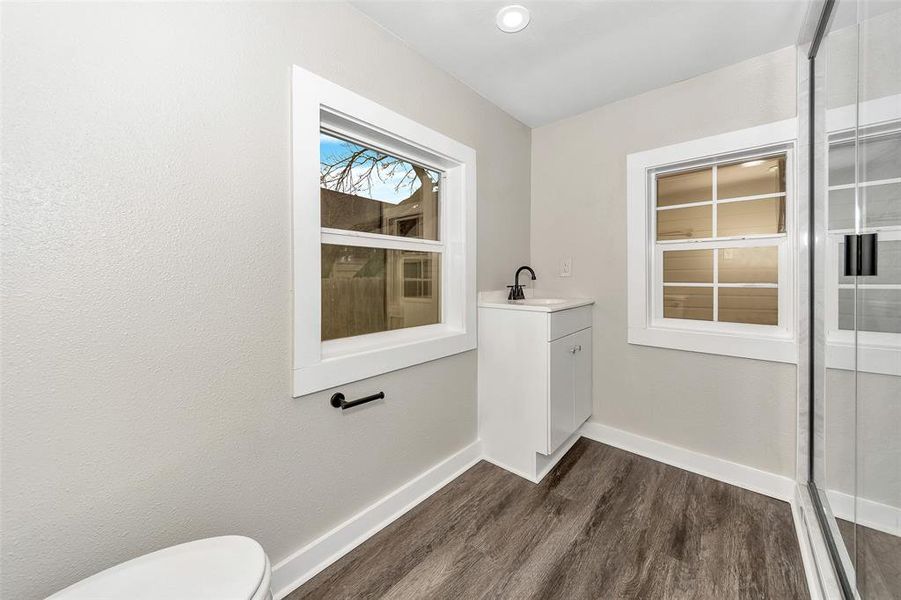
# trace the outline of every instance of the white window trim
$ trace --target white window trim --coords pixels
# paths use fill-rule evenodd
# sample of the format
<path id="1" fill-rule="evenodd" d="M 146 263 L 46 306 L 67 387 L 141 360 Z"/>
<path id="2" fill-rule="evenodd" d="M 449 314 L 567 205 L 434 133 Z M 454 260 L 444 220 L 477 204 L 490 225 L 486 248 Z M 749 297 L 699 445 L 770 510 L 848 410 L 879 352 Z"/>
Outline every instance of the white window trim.
<path id="1" fill-rule="evenodd" d="M 798 270 L 796 246 L 797 208 L 794 169 L 797 141 L 797 118 L 631 154 L 627 156 L 628 276 L 628 342 L 634 344 L 797 364 L 798 348 L 796 317 L 797 295 L 796 274 Z M 780 294 L 779 307 L 780 323 L 777 327 L 740 324 L 712 323 L 662 318 L 657 313 L 661 300 L 656 297 L 660 261 L 655 258 L 656 209 L 652 204 L 654 179 L 652 173 L 676 165 L 713 163 L 733 153 L 745 155 L 758 149 L 764 152 L 785 151 L 787 155 L 786 189 L 789 199 L 786 214 L 786 235 L 783 241 L 774 244 L 772 235 L 767 237 L 766 245 L 779 245 L 780 261 L 779 284 Z M 761 244 L 752 236 L 742 236 L 735 246 Z M 701 248 L 694 241 L 691 248 Z"/>
<path id="2" fill-rule="evenodd" d="M 405 287 L 408 282 L 416 282 L 420 284 L 420 289 L 424 288 L 423 284 L 432 282 L 430 278 L 421 275 L 423 266 L 427 262 L 422 258 L 413 258 L 405 257 L 402 261 L 402 285 L 405 289 L 401 290 L 406 301 L 419 302 L 429 302 L 433 299 L 435 290 L 430 286 L 430 293 L 427 295 L 422 294 L 418 296 L 407 296 Z M 419 263 L 420 269 L 420 277 L 407 278 L 406 274 L 406 263 L 413 262 Z"/>
<path id="3" fill-rule="evenodd" d="M 476 348 L 476 154 L 475 150 L 295 65 L 292 76 L 293 270 L 294 322 L 293 395 L 297 397 Z M 407 249 L 441 253 L 441 297 L 442 323 L 321 342 L 321 242 L 360 246 L 400 248 L 396 237 L 320 228 L 319 134 L 322 128 L 443 172 L 439 242 L 412 239 L 400 243 Z"/>
<path id="4" fill-rule="evenodd" d="M 826 338 L 825 362 L 827 368 L 901 376 L 901 334 L 858 331 L 856 337 L 853 331 L 843 330 L 838 328 L 839 248 L 845 233 L 859 233 L 853 230 L 828 230 L 829 208 L 828 192 L 833 189 L 854 188 L 853 184 L 841 186 L 829 186 L 826 176 L 823 181 L 826 213 L 824 217 L 827 229 L 827 237 L 824 290 L 824 326 Z M 846 131 L 853 131 L 856 125 L 866 127 L 901 121 L 901 95 L 892 95 L 860 103 L 833 108 L 826 111 L 827 137 Z M 880 241 L 901 240 L 901 228 L 895 226 L 863 228 L 861 232 L 878 232 Z M 894 179 L 889 181 L 861 182 L 862 186 L 894 183 Z M 870 284 L 859 280 L 859 287 L 866 289 L 881 286 Z M 828 153 L 826 173 L 828 173 Z"/>

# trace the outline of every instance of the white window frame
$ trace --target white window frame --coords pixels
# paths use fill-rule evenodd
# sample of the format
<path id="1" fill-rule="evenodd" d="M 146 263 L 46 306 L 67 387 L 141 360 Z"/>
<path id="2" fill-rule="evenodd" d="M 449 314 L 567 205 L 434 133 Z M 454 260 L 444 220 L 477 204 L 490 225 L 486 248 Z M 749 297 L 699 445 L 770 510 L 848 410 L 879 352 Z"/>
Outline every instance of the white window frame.
<path id="1" fill-rule="evenodd" d="M 293 395 L 297 397 L 476 348 L 476 154 L 475 150 L 295 65 L 292 74 L 293 242 L 294 349 L 293 364 Z M 321 228 L 320 215 L 319 135 L 322 129 L 370 147 L 374 147 L 442 173 L 442 188 L 440 201 L 439 240 L 403 239 L 386 235 Z M 441 256 L 441 323 L 325 341 L 321 341 L 321 243 L 417 251 L 438 252 Z"/>
<path id="2" fill-rule="evenodd" d="M 417 262 L 420 266 L 420 273 L 422 273 L 423 266 L 427 263 L 427 260 L 421 257 L 403 257 L 401 261 L 403 270 L 401 279 L 403 288 L 402 293 L 403 297 L 406 301 L 419 302 L 429 302 L 433 300 L 435 291 L 434 287 L 431 283 L 431 278 L 422 276 L 409 279 L 406 275 L 406 264 L 409 262 Z M 414 296 L 406 296 L 406 286 L 407 282 L 415 282 L 419 284 L 419 289 L 423 289 L 425 283 L 430 283 L 429 287 L 430 291 L 428 295 L 422 294 Z"/>
<path id="3" fill-rule="evenodd" d="M 796 274 L 798 270 L 796 246 L 797 208 L 794 170 L 797 141 L 797 119 L 790 119 L 777 122 L 627 155 L 628 274 L 628 343 L 633 344 L 796 364 L 798 360 Z M 745 160 L 778 153 L 786 154 L 786 232 L 784 236 L 751 235 L 701 240 L 656 242 L 655 175 L 666 171 L 698 168 L 734 159 Z M 727 239 L 730 247 L 777 246 L 779 250 L 779 325 L 773 326 L 663 318 L 662 249 L 703 249 L 719 245 Z"/>
<path id="4" fill-rule="evenodd" d="M 845 234 L 877 232 L 879 242 L 901 240 L 901 226 L 856 227 L 852 229 L 829 229 L 830 191 L 840 189 L 853 189 L 855 184 L 828 186 L 828 164 L 829 152 L 826 152 L 826 175 L 823 179 L 825 206 L 826 247 L 824 288 L 824 327 L 826 339 L 825 363 L 827 368 L 901 376 L 901 334 L 865 331 L 840 330 L 838 309 L 839 289 L 854 289 L 853 284 L 839 284 L 839 272 L 841 261 L 839 250 Z M 855 126 L 869 127 L 892 123 L 901 123 L 901 95 L 892 95 L 856 104 L 826 110 L 827 142 L 833 136 L 854 131 Z M 858 289 L 898 289 L 896 284 L 869 284 L 864 280 L 858 280 Z M 873 182 L 861 182 L 861 186 L 892 184 L 899 181 L 893 179 Z"/>

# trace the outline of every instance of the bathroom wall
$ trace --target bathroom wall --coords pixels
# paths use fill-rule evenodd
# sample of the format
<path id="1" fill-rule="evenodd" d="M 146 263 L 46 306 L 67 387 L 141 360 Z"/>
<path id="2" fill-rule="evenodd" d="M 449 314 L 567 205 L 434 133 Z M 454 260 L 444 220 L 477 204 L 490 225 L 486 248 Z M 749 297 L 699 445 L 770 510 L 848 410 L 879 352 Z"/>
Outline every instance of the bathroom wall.
<path id="1" fill-rule="evenodd" d="M 479 288 L 501 288 L 529 254 L 530 130 L 421 58 L 348 5 L 332 3 L 184 3 L 2 4 L 3 297 L 2 372 L 2 598 L 25 600 L 42 597 L 96 571 L 148 551 L 203 536 L 238 532 L 259 539 L 275 563 L 476 438 L 476 355 L 471 352 L 342 387 L 350 395 L 385 390 L 388 400 L 345 415 L 326 405 L 330 392 L 291 398 L 291 322 L 290 67 L 298 63 L 478 150 Z"/>
<path id="2" fill-rule="evenodd" d="M 796 413 L 796 367 L 792 365 L 627 344 L 626 199 L 626 156 L 631 153 L 785 119 L 796 116 L 796 49 L 787 48 L 600 108 L 532 131 L 532 259 L 542 288 L 596 298 L 594 317 L 594 421 L 688 449 L 785 476 L 794 477 Z M 558 278 L 562 257 L 573 257 L 572 278 Z"/>

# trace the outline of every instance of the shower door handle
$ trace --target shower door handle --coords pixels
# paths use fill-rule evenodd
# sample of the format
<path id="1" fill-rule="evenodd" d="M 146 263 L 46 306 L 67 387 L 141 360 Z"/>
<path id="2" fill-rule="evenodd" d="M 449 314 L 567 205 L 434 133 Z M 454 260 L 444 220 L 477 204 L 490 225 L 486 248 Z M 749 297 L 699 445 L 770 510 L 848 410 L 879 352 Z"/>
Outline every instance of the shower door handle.
<path id="1" fill-rule="evenodd" d="M 846 234 L 844 245 L 844 276 L 877 276 L 877 256 L 878 242 L 876 232 L 867 234 Z"/>

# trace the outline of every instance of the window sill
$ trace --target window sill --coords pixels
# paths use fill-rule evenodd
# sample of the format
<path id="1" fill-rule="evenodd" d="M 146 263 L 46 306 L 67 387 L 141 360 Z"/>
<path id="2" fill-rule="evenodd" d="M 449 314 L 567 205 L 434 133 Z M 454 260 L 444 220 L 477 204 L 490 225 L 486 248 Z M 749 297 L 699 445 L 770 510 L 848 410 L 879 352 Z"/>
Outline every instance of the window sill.
<path id="1" fill-rule="evenodd" d="M 294 398 L 348 383 L 364 379 L 475 349 L 477 345 L 475 333 L 453 328 L 446 325 L 431 325 L 323 342 L 322 347 L 322 359 L 316 363 L 296 368 L 293 375 Z"/>
<path id="2" fill-rule="evenodd" d="M 671 329 L 652 327 L 647 328 L 629 327 L 627 341 L 631 344 L 697 352 L 784 363 L 798 364 L 798 347 L 795 339 L 782 335 L 754 335 L 719 332 Z"/>
<path id="3" fill-rule="evenodd" d="M 898 357 L 901 345 L 891 342 L 881 343 L 870 338 L 885 339 L 888 334 L 865 336 L 866 332 L 861 332 L 857 345 L 852 338 L 849 342 L 849 337 L 834 333 L 827 336 L 825 362 L 827 369 L 843 370 L 897 376 L 901 376 L 901 361 Z"/>

